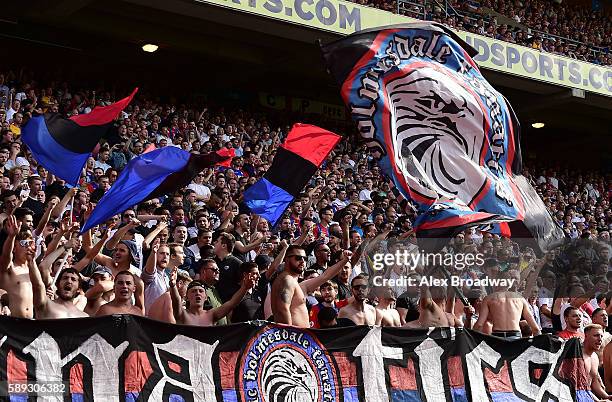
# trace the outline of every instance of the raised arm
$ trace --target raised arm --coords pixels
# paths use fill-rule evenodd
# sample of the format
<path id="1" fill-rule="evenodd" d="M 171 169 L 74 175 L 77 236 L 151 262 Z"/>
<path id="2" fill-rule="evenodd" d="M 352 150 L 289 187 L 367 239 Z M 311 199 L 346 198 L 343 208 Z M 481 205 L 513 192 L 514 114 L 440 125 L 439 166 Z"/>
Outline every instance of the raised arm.
<path id="1" fill-rule="evenodd" d="M 33 296 L 33 304 L 35 312 L 39 312 L 44 311 L 47 305 L 48 299 L 46 295 L 46 287 L 44 283 L 39 270 L 34 259 L 34 254 L 28 254 L 27 259 L 30 280 L 32 284 Z"/>
<path id="2" fill-rule="evenodd" d="M 85 256 L 74 265 L 73 268 L 80 272 L 82 270 L 94 260 L 94 259 L 99 253 L 104 244 L 107 237 L 107 232 L 104 232 L 102 237 L 98 243 L 94 247 L 90 247 Z M 90 231 L 85 232 L 89 233 Z"/>
<path id="3" fill-rule="evenodd" d="M 156 268 L 157 254 L 159 247 L 159 241 L 156 241 L 156 242 L 152 247 L 151 251 L 144 267 L 144 272 L 145 272 L 150 275 L 154 275 Z"/>
<path id="4" fill-rule="evenodd" d="M 59 204 L 56 205 L 53 209 L 51 213 L 51 219 L 55 219 L 59 218 L 66 208 L 66 207 L 71 199 L 75 196 L 78 190 L 76 187 L 69 189 L 68 191 L 62 199 Z"/>
<path id="5" fill-rule="evenodd" d="M 39 265 L 39 269 L 43 282 L 46 286 L 50 286 L 52 282 L 51 272 L 53 264 L 67 249 L 63 246 L 59 246 L 52 252 L 46 255 L 43 259 Z"/>
<path id="6" fill-rule="evenodd" d="M 255 277 L 250 274 L 243 277 L 241 288 L 234 294 L 230 300 L 220 306 L 215 308 L 210 311 L 213 316 L 213 321 L 215 322 L 222 318 L 226 316 L 240 303 L 247 291 L 255 285 Z"/>
<path id="7" fill-rule="evenodd" d="M 156 226 L 144 239 L 143 244 L 143 248 L 147 248 L 147 250 L 150 246 L 152 241 L 157 237 L 160 232 L 168 227 L 168 225 L 166 221 L 162 220 L 160 220 L 158 224 Z"/>
<path id="8" fill-rule="evenodd" d="M 530 271 L 527 275 L 524 280 L 526 281 L 524 292 L 525 295 L 530 295 L 533 288 L 545 263 L 545 259 L 541 259 L 536 262 L 532 262 L 528 268 L 523 271 L 524 273 L 528 269 Z"/>
<path id="9" fill-rule="evenodd" d="M 266 278 L 269 280 L 277 270 L 284 258 L 288 247 L 288 243 L 284 240 L 280 240 L 281 248 L 278 254 L 269 267 L 266 271 L 265 274 Z"/>
<path id="10" fill-rule="evenodd" d="M 316 198 L 315 195 L 320 189 L 320 186 L 317 185 L 310 190 L 307 193 L 309 200 L 307 204 L 303 209 L 303 211 L 301 215 L 301 218 L 305 217 L 315 201 L 316 200 L 318 200 L 318 196 Z M 320 193 L 318 194 L 320 197 Z"/>
<path id="11" fill-rule="evenodd" d="M 311 233 L 314 226 L 314 223 L 310 221 L 305 221 L 302 225 L 300 236 L 292 242 L 292 244 L 297 245 L 302 245 L 305 241 L 309 234 Z"/>
<path id="12" fill-rule="evenodd" d="M 87 254 L 87 256 L 91 256 L 92 259 L 99 264 L 109 267 L 112 267 L 113 261 L 111 257 L 105 255 L 100 253 L 100 251 L 105 244 L 108 237 L 108 230 L 105 230 L 100 240 L 96 244 Z"/>
<path id="13" fill-rule="evenodd" d="M 266 242 L 266 236 L 261 235 L 252 242 L 246 245 L 243 245 L 242 242 L 238 241 L 235 242 L 235 246 L 239 253 L 247 253 L 260 247 L 262 243 Z"/>
<path id="14" fill-rule="evenodd" d="M 177 272 L 177 268 L 174 268 L 171 273 L 170 277 L 169 282 L 170 289 L 169 290 L 171 298 L 173 314 L 175 319 L 177 323 L 183 323 L 183 318 L 184 312 L 182 306 L 182 301 L 180 295 L 176 286 Z"/>
<path id="15" fill-rule="evenodd" d="M 5 221 L 5 229 L 8 235 L 5 241 L 3 246 L 2 253 L 0 256 L 0 272 L 7 271 L 12 261 L 13 257 L 13 251 L 15 239 L 21 228 L 21 222 L 17 222 L 16 218 L 12 215 L 9 215 Z"/>
<path id="16" fill-rule="evenodd" d="M 40 236 L 43 232 L 46 226 L 49 221 L 50 217 L 52 211 L 59 202 L 58 198 L 53 197 L 50 201 L 35 230 L 35 236 Z"/>
<path id="17" fill-rule="evenodd" d="M 86 291 L 85 295 L 88 301 L 94 301 L 101 297 L 105 293 L 111 290 L 113 290 L 114 286 L 114 281 L 111 279 L 107 280 L 102 280 L 97 283 Z"/>
<path id="18" fill-rule="evenodd" d="M 63 237 L 71 231 L 71 226 L 69 220 L 65 219 L 60 223 L 60 227 L 56 234 L 53 237 L 46 250 L 46 255 L 52 253 L 58 246 Z"/>
<path id="19" fill-rule="evenodd" d="M 321 284 L 325 283 L 335 277 L 341 270 L 343 266 L 351 260 L 352 252 L 348 250 L 344 250 L 341 259 L 335 264 L 327 269 L 320 275 L 314 278 L 309 279 L 301 282 L 300 285 L 303 290 L 307 293 L 310 293 L 319 288 Z"/>
<path id="20" fill-rule="evenodd" d="M 127 224 L 118 229 L 108 241 L 105 246 L 107 250 L 114 250 L 119 243 L 123 238 L 127 232 L 131 229 L 135 228 L 141 224 L 139 220 L 132 218 Z"/>
<path id="21" fill-rule="evenodd" d="M 424 309 L 430 310 L 434 303 L 431 294 L 427 285 L 428 284 L 423 283 L 420 288 L 419 306 L 421 310 L 426 310 Z"/>
<path id="22" fill-rule="evenodd" d="M 340 226 L 342 230 L 342 248 L 347 250 L 350 246 L 350 226 L 352 222 L 352 215 L 348 214 L 347 214 L 342 218 Z"/>

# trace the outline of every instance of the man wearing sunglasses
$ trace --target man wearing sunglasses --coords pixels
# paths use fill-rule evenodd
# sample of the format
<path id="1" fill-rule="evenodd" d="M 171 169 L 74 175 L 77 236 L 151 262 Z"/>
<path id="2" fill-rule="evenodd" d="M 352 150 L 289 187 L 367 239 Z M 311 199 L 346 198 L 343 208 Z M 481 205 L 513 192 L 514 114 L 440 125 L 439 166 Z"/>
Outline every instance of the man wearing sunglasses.
<path id="1" fill-rule="evenodd" d="M 199 269 L 199 279 L 204 286 L 209 304 L 213 308 L 221 306 L 222 302 L 221 296 L 215 286 L 218 282 L 220 277 L 220 269 L 214 260 L 210 259 L 203 259 Z M 228 324 L 227 318 L 223 317 L 214 324 L 217 325 L 224 325 Z"/>
<path id="2" fill-rule="evenodd" d="M 320 285 L 330 280 L 337 275 L 343 266 L 351 260 L 352 254 L 349 250 L 343 251 L 342 257 L 339 262 L 334 265 L 318 276 L 298 283 L 299 278 L 303 276 L 307 258 L 305 250 L 300 246 L 293 245 L 288 248 L 286 252 L 284 269 L 274 281 L 272 285 L 271 295 L 272 305 L 272 313 L 276 322 L 303 328 L 308 328 L 310 324 L 305 295 L 312 292 L 320 287 Z"/>
<path id="3" fill-rule="evenodd" d="M 368 278 L 364 275 L 360 274 L 352 279 L 351 284 L 351 288 L 353 299 L 351 303 L 341 309 L 338 315 L 338 319 L 342 318 L 350 320 L 356 325 L 374 325 L 382 320 L 380 313 L 371 305 L 366 302 L 369 292 Z"/>
<path id="4" fill-rule="evenodd" d="M 4 228 L 7 234 L 0 257 L 0 288 L 7 290 L 9 301 L 8 305 L 12 316 L 33 319 L 33 294 L 28 265 L 28 258 L 34 258 L 35 254 L 36 246 L 31 232 L 26 230 L 21 231 L 22 223 L 17 221 L 14 215 L 9 215 L 4 224 Z"/>

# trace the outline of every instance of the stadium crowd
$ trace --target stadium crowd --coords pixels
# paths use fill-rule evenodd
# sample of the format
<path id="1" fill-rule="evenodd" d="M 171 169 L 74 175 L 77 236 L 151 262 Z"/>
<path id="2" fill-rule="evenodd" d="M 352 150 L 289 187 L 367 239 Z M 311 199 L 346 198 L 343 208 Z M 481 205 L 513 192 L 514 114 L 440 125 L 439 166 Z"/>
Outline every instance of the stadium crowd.
<path id="1" fill-rule="evenodd" d="M 604 378 L 612 391 L 612 347 L 605 347 L 612 337 L 607 317 L 612 311 L 612 275 L 610 268 L 612 217 L 612 181 L 597 171 L 585 172 L 552 166 L 532 166 L 523 171 L 571 241 L 538 259 L 534 250 L 520 246 L 512 240 L 473 228 L 454 237 L 443 253 L 454 257 L 455 264 L 446 267 L 451 275 L 465 280 L 457 287 L 441 286 L 430 280 L 446 278 L 439 264 L 394 263 L 376 267 L 377 255 L 418 251 L 412 227 L 416 213 L 410 204 L 400 202 L 364 146 L 346 139 L 339 144 L 274 229 L 268 222 L 248 213 L 240 204 L 243 191 L 265 173 L 290 127 L 243 110 L 160 104 L 141 95 L 118 118 L 118 138 L 115 144 L 102 143 L 87 163 L 78 187 L 70 188 L 40 165 L 21 141 L 21 128 L 34 111 L 58 112 L 66 116 L 87 113 L 96 105 L 106 105 L 115 100 L 111 93 L 74 89 L 66 84 L 42 86 L 0 74 L 1 121 L 0 160 L 0 200 L 2 204 L 0 240 L 0 285 L 2 314 L 35 319 L 95 316 L 128 313 L 173 323 L 197 325 L 218 325 L 264 319 L 305 327 L 325 328 L 360 324 L 410 327 L 463 326 L 510 339 L 544 333 L 585 339 L 585 350 L 599 354 L 601 366 L 610 366 Z M 230 166 L 200 171 L 191 184 L 175 193 L 141 203 L 80 236 L 80 227 L 129 161 L 152 147 L 176 146 L 192 152 L 206 153 L 229 147 L 236 151 Z M 459 255 L 481 255 L 475 261 L 459 263 Z M 373 278 L 385 279 L 385 286 L 373 286 Z M 468 305 L 459 302 L 464 294 Z M 498 282 L 478 281 L 489 278 Z"/>
<path id="2" fill-rule="evenodd" d="M 447 2 L 450 12 L 444 9 L 445 2 L 438 2 L 423 0 L 412 0 L 407 2 L 399 9 L 401 13 L 417 19 L 424 19 L 445 24 L 454 28 L 529 47 L 540 50 L 602 65 L 612 65 L 612 55 L 609 50 L 612 43 L 612 16 L 603 10 L 595 11 L 586 5 L 570 4 L 548 0 L 505 1 L 495 0 L 451 0 Z M 357 0 L 356 3 L 378 8 L 392 12 L 398 12 L 397 2 L 380 0 Z"/>

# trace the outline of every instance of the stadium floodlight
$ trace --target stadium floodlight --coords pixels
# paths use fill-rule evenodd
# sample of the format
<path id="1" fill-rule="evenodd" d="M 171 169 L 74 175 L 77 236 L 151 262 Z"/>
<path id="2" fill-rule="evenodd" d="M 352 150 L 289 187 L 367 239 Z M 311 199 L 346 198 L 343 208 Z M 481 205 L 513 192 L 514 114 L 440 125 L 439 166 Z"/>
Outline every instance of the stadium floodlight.
<path id="1" fill-rule="evenodd" d="M 541 122 L 536 122 L 531 124 L 532 127 L 537 129 L 542 128 L 546 125 L 545 124 Z"/>
<path id="2" fill-rule="evenodd" d="M 152 44 L 146 44 L 142 46 L 142 50 L 149 53 L 152 53 L 158 50 L 158 45 Z"/>

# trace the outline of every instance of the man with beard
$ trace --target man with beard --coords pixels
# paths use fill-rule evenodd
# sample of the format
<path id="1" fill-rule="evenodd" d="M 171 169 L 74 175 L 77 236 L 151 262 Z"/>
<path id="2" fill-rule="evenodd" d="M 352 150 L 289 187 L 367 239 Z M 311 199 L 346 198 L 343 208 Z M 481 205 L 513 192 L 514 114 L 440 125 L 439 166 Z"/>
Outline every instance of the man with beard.
<path id="1" fill-rule="evenodd" d="M 341 270 L 338 274 L 333 280 L 337 285 L 338 289 L 338 294 L 337 298 L 340 300 L 344 300 L 350 297 L 351 293 L 349 285 L 349 281 L 352 271 L 352 265 L 346 264 Z"/>
<path id="2" fill-rule="evenodd" d="M 136 276 L 129 271 L 125 270 L 126 271 L 121 271 L 115 276 L 114 287 L 114 299 L 110 302 L 105 304 L 97 311 L 96 316 L 100 316 L 116 314 L 129 314 L 142 316 L 142 309 L 134 305 L 132 301 L 132 298 L 136 290 Z"/>
<path id="3" fill-rule="evenodd" d="M 327 244 L 323 242 L 317 242 L 314 249 L 315 263 L 308 268 L 314 270 L 320 274 L 325 271 L 328 267 L 328 263 L 330 262 L 331 250 Z M 337 292 L 337 285 L 336 287 L 336 294 Z"/>
<path id="4" fill-rule="evenodd" d="M 186 308 L 182 308 L 182 301 L 179 292 L 176 287 L 177 274 L 177 270 L 173 269 L 170 279 L 170 292 L 172 303 L 173 314 L 177 324 L 201 326 L 211 326 L 221 318 L 227 316 L 240 302 L 248 290 L 254 286 L 256 278 L 250 275 L 244 277 L 240 289 L 235 293 L 231 299 L 219 307 L 208 310 L 204 310 L 204 304 L 207 298 L 205 288 L 201 282 L 197 281 L 193 281 L 188 285 L 187 292 L 187 303 Z"/>
<path id="5" fill-rule="evenodd" d="M 347 304 L 347 300 L 336 301 L 336 297 L 338 292 L 338 288 L 336 283 L 331 281 L 327 281 L 321 284 L 319 288 L 322 300 L 321 302 L 313 306 L 310 311 L 310 322 L 312 328 L 320 328 L 318 317 L 320 311 L 326 307 L 334 309 L 337 314 L 341 308 Z"/>
<path id="6" fill-rule="evenodd" d="M 165 271 L 170 261 L 170 247 L 166 244 L 160 245 L 158 240 L 153 246 L 141 276 L 145 286 L 144 294 L 145 310 L 147 312 L 154 301 L 168 290 L 168 279 Z"/>
<path id="7" fill-rule="evenodd" d="M 54 319 L 65 318 L 88 317 L 88 314 L 78 309 L 74 303 L 74 299 L 78 295 L 81 288 L 81 279 L 78 271 L 73 268 L 67 268 L 61 271 L 56 281 L 56 292 L 57 298 L 51 301 L 47 295 L 46 288 L 41 273 L 34 259 L 34 252 L 29 252 L 27 257 L 28 261 L 29 274 L 32 285 L 34 312 L 36 319 Z"/>
<path id="8" fill-rule="evenodd" d="M 353 297 L 353 301 L 339 311 L 338 319 L 347 319 L 356 325 L 374 325 L 382 320 L 378 311 L 371 305 L 366 302 L 369 291 L 368 279 L 365 275 L 359 274 L 352 279 L 351 286 Z"/>
<path id="9" fill-rule="evenodd" d="M 601 400 L 608 400 L 612 397 L 607 393 L 602 380 L 599 374 L 599 361 L 598 352 L 602 349 L 603 333 L 603 328 L 597 324 L 589 324 L 584 329 L 584 340 L 582 350 L 583 358 L 591 391 L 595 396 Z"/>
<path id="10" fill-rule="evenodd" d="M 208 303 L 213 309 L 222 305 L 221 297 L 216 287 L 215 287 L 219 280 L 220 274 L 220 270 L 215 261 L 211 259 L 203 259 L 201 263 L 199 271 L 199 279 L 205 287 Z M 226 317 L 223 317 L 214 324 L 217 325 L 227 325 L 228 321 Z"/>
<path id="11" fill-rule="evenodd" d="M 307 329 L 310 325 L 305 295 L 312 292 L 323 283 L 329 280 L 339 272 L 341 268 L 350 263 L 352 253 L 347 250 L 343 251 L 342 257 L 338 263 L 328 269 L 321 275 L 298 283 L 298 280 L 303 274 L 307 257 L 304 248 L 300 246 L 293 245 L 288 248 L 286 252 L 284 269 L 273 282 L 271 291 L 272 311 L 275 322 L 290 325 Z"/>

